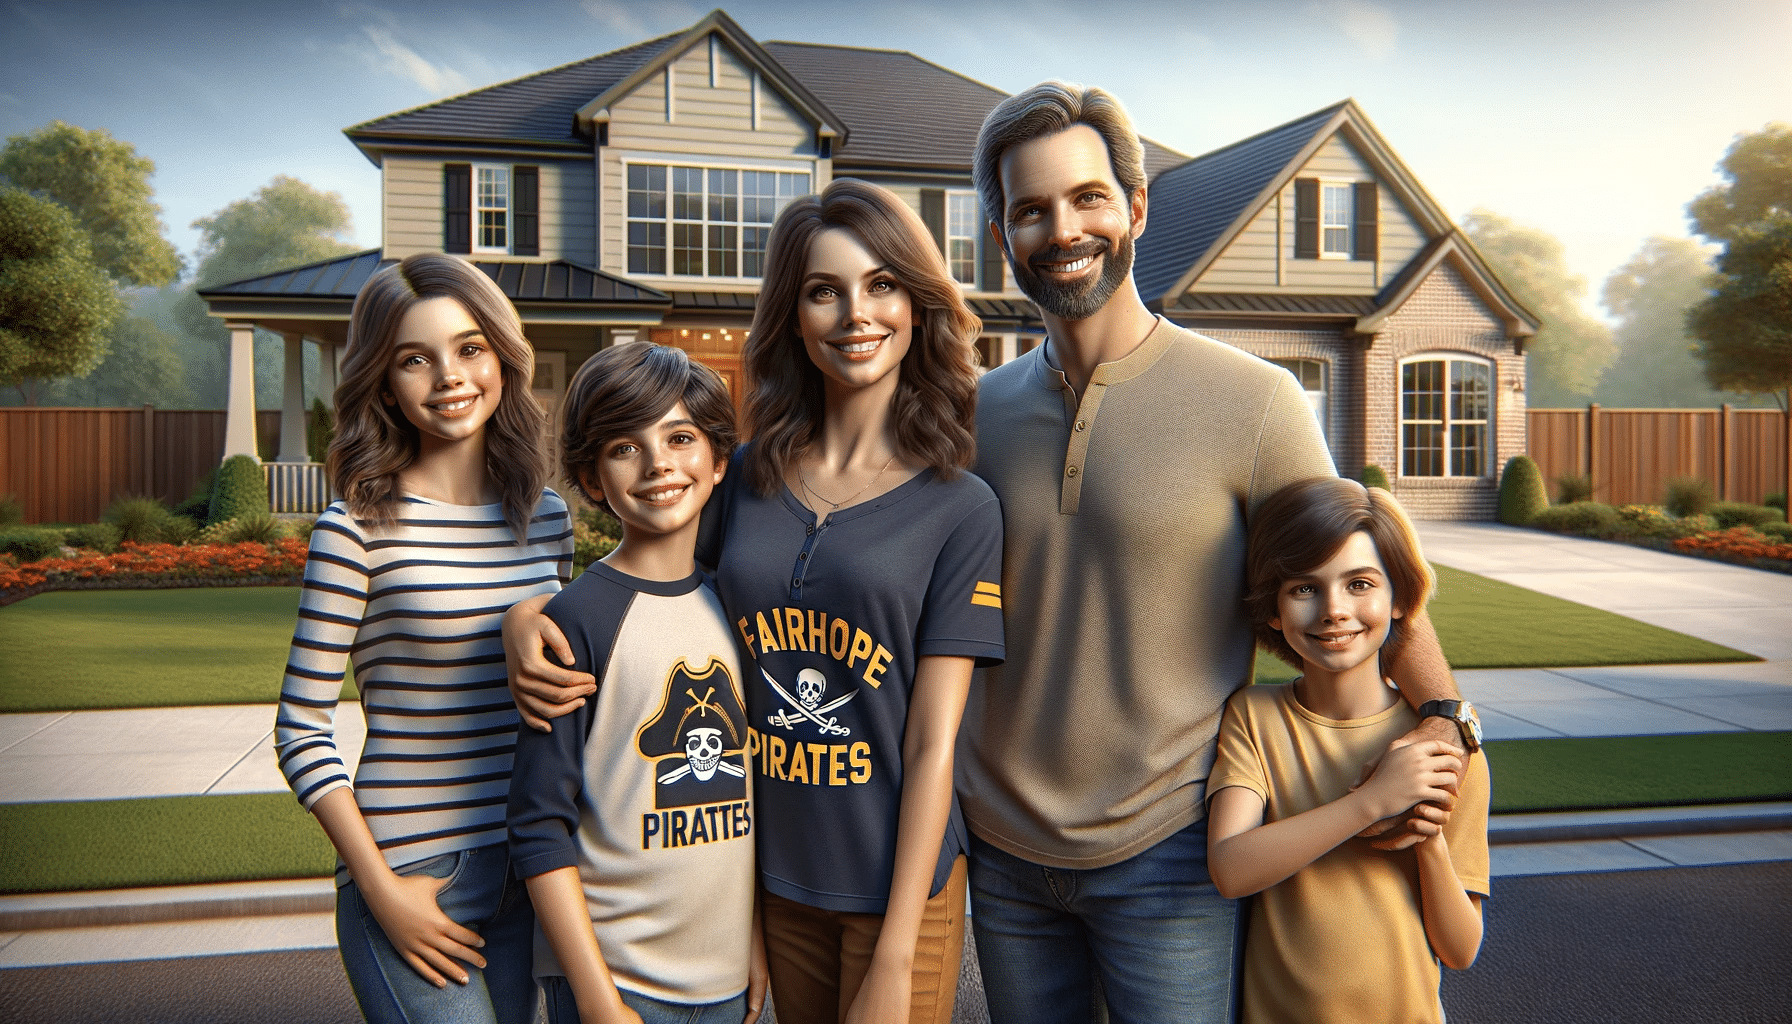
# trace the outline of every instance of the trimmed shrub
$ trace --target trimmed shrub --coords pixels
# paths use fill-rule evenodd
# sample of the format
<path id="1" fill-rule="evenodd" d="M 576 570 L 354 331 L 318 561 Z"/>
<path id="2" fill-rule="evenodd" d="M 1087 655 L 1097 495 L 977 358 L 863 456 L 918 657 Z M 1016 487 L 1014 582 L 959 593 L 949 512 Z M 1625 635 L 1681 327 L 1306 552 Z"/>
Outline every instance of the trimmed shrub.
<path id="1" fill-rule="evenodd" d="M 1616 509 L 1603 504 L 1591 502 L 1577 502 L 1571 504 L 1551 506 L 1539 510 L 1526 524 L 1533 528 L 1562 533 L 1593 537 L 1609 536 L 1618 530 L 1619 517 Z"/>
<path id="2" fill-rule="evenodd" d="M 219 470 L 209 512 L 209 523 L 213 525 L 232 519 L 271 515 L 266 480 L 260 462 L 249 455 L 235 455 L 224 461 Z"/>
<path id="3" fill-rule="evenodd" d="M 124 538 L 118 526 L 108 523 L 103 522 L 76 526 L 65 531 L 65 543 L 71 547 L 88 549 L 107 554 L 115 552 Z"/>
<path id="4" fill-rule="evenodd" d="M 24 514 L 22 503 L 17 497 L 11 494 L 0 495 L 0 527 L 16 525 L 23 522 Z"/>
<path id="5" fill-rule="evenodd" d="M 64 541 L 63 532 L 57 529 L 28 527 L 10 529 L 0 533 L 0 552 L 14 556 L 22 563 L 29 563 L 60 554 Z"/>
<path id="6" fill-rule="evenodd" d="M 308 456 L 314 462 L 323 462 L 334 434 L 333 416 L 329 408 L 321 397 L 314 397 L 307 423 L 306 433 L 307 437 L 306 443 Z"/>
<path id="7" fill-rule="evenodd" d="M 283 538 L 287 535 L 285 524 L 268 513 L 264 512 L 240 517 L 232 521 L 232 527 L 224 534 L 223 543 L 237 543 L 252 542 L 268 544 Z"/>
<path id="8" fill-rule="evenodd" d="M 1718 502 L 1709 507 L 1709 513 L 1717 522 L 1720 528 L 1727 529 L 1738 525 L 1758 528 L 1766 523 L 1780 521 L 1784 518 L 1779 511 L 1767 506 L 1736 502 Z"/>
<path id="9" fill-rule="evenodd" d="M 1593 500 L 1593 486 L 1591 478 L 1587 475 L 1565 474 L 1556 479 L 1557 493 L 1557 504 L 1568 504 Z"/>
<path id="10" fill-rule="evenodd" d="M 1540 472 L 1535 462 L 1526 455 L 1517 455 L 1508 461 L 1501 476 L 1499 498 L 1499 520 L 1509 525 L 1520 526 L 1529 525 L 1536 515 L 1548 507 L 1548 498 Z"/>
<path id="11" fill-rule="evenodd" d="M 1667 480 L 1664 505 L 1671 514 L 1682 517 L 1706 513 L 1716 501 L 1715 492 L 1709 483 L 1697 477 L 1678 477 Z"/>
<path id="12" fill-rule="evenodd" d="M 1379 466 L 1375 464 L 1364 465 L 1361 476 L 1361 483 L 1366 487 L 1377 487 L 1391 491 L 1391 485 L 1385 471 Z"/>
<path id="13" fill-rule="evenodd" d="M 193 519 L 183 515 L 171 515 L 162 525 L 162 537 L 164 543 L 183 545 L 192 541 L 202 527 Z"/>
<path id="14" fill-rule="evenodd" d="M 1783 517 L 1787 512 L 1787 495 L 1784 493 L 1770 493 L 1763 498 L 1762 504 L 1767 507 L 1775 508 L 1779 509 Z"/>
<path id="15" fill-rule="evenodd" d="M 1617 527 L 1624 535 L 1632 537 L 1671 538 L 1679 535 L 1679 524 L 1665 513 L 1661 506 L 1645 505 L 1627 505 L 1616 508 Z"/>
<path id="16" fill-rule="evenodd" d="M 1792 522 L 1768 522 L 1760 528 L 1760 532 L 1765 536 L 1783 542 L 1792 542 Z"/>
<path id="17" fill-rule="evenodd" d="M 121 539 L 141 543 L 159 543 L 165 541 L 164 528 L 173 515 L 160 501 L 149 497 L 124 497 L 114 501 L 102 515 L 101 521 L 114 527 L 120 532 Z"/>

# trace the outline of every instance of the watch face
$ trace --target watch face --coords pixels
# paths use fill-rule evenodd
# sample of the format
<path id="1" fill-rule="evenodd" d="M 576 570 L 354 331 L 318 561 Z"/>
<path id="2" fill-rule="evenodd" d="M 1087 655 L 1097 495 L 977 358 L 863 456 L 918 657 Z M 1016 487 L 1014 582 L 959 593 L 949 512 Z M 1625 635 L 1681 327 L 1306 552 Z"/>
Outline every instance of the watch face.
<path id="1" fill-rule="evenodd" d="M 1462 701 L 1459 708 L 1460 722 L 1471 733 L 1476 747 L 1480 746 L 1483 741 L 1483 732 L 1478 716 L 1472 704 L 1467 701 Z"/>

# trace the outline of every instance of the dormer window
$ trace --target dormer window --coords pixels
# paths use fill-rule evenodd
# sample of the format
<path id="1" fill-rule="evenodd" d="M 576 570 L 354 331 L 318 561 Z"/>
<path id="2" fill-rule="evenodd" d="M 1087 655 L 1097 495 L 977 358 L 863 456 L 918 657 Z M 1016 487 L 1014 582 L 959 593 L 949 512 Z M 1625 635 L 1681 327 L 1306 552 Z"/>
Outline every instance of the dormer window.
<path id="1" fill-rule="evenodd" d="M 1294 259 L 1378 260 L 1379 236 L 1379 197 L 1377 184 L 1372 181 L 1340 181 L 1298 177 L 1294 182 Z"/>
<path id="2" fill-rule="evenodd" d="M 1353 206 L 1351 184 L 1323 182 L 1321 186 L 1322 223 L 1321 232 L 1321 258 L 1349 259 L 1352 254 L 1352 239 L 1351 234 Z"/>

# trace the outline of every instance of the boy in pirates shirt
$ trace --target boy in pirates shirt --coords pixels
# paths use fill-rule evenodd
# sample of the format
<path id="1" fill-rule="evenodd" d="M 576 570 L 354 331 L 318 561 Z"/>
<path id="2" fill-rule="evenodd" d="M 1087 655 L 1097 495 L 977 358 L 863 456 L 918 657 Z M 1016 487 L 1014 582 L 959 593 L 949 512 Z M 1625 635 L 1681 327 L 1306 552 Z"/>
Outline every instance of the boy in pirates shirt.
<path id="1" fill-rule="evenodd" d="M 721 378 L 672 347 L 630 345 L 607 350 L 587 361 L 570 384 L 564 414 L 562 466 L 588 499 L 612 511 L 622 524 L 622 542 L 545 607 L 575 652 L 576 669 L 594 674 L 599 689 L 550 733 L 520 730 L 509 802 L 510 845 L 517 874 L 526 879 L 540 924 L 535 961 L 553 1023 L 667 1019 L 738 1022 L 760 1007 L 766 974 L 754 916 L 755 865 L 747 732 L 738 657 L 717 595 L 692 562 L 699 513 L 724 472 L 735 442 L 732 404 Z"/>

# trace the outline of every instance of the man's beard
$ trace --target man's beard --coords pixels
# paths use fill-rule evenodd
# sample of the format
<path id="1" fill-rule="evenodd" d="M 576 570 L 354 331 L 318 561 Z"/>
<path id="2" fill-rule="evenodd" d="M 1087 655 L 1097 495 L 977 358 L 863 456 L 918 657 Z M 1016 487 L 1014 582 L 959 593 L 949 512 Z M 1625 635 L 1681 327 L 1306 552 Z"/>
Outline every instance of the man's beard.
<path id="1" fill-rule="evenodd" d="M 1122 233 L 1116 247 L 1110 247 L 1105 241 L 1095 240 L 1071 250 L 1052 247 L 1037 254 L 1035 260 L 1054 263 L 1072 261 L 1088 255 L 1101 260 L 1103 270 L 1095 280 L 1062 284 L 1047 280 L 1019 261 L 1011 260 L 1010 265 L 1020 289 L 1045 312 L 1062 320 L 1075 321 L 1087 319 L 1104 308 L 1115 292 L 1128 277 L 1133 263 L 1134 247 L 1130 233 Z"/>

